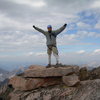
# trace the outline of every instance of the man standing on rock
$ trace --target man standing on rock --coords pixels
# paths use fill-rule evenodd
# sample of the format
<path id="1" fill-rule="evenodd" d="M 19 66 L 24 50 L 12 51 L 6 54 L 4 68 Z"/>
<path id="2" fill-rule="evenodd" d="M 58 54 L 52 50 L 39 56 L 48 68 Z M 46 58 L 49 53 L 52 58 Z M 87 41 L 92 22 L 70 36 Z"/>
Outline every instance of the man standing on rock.
<path id="1" fill-rule="evenodd" d="M 50 25 L 47 26 L 48 31 L 45 31 L 33 25 L 33 28 L 42 33 L 46 36 L 47 43 L 46 41 L 47 46 L 48 50 L 47 48 L 48 57 L 49 65 L 48 63 L 47 68 L 51 67 L 51 57 L 52 51 L 56 59 L 56 65 L 59 65 L 59 59 L 58 50 L 56 44 L 56 38 L 59 33 L 60 33 L 66 28 L 67 24 L 64 24 L 62 27 L 57 30 L 52 30 L 52 26 Z"/>

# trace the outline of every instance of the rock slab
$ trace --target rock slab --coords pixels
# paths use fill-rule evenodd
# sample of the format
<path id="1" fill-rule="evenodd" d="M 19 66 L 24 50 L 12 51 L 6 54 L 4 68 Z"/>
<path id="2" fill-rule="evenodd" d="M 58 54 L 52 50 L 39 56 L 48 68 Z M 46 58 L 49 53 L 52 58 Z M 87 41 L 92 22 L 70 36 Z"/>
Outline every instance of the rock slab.
<path id="1" fill-rule="evenodd" d="M 9 84 L 11 84 L 15 90 L 19 90 L 24 91 L 31 90 L 41 87 L 47 87 L 47 86 L 59 84 L 64 82 L 65 83 L 69 86 L 72 86 L 77 83 L 78 79 L 77 77 L 79 77 L 71 74 L 75 73 L 79 71 L 79 68 L 77 67 L 63 67 L 53 68 L 55 67 L 47 68 L 42 66 L 38 66 L 34 65 L 35 66 L 30 66 L 25 72 L 20 75 L 15 76 L 10 79 Z M 63 82 L 62 80 L 63 77 Z M 67 75 L 69 76 L 66 76 Z M 67 83 L 68 82 L 70 83 Z"/>
<path id="2" fill-rule="evenodd" d="M 60 84 L 61 82 L 61 78 L 30 78 L 28 79 L 17 76 L 15 76 L 10 79 L 9 84 L 11 84 L 15 90 L 21 90 L 22 91 L 31 90 L 41 87 L 46 87 L 51 85 Z"/>
<path id="3" fill-rule="evenodd" d="M 36 67 L 34 70 L 34 68 L 30 70 L 25 71 L 22 75 L 22 77 L 29 78 L 27 77 L 31 78 L 29 77 L 33 78 L 31 77 L 35 78 L 40 77 L 45 77 L 43 78 L 48 77 L 58 77 L 65 76 L 69 74 L 74 73 L 79 71 L 79 68 L 77 67 L 62 67 L 56 68 L 50 67 L 52 68 L 45 68 L 44 67 L 40 68 L 36 69 Z"/>
<path id="4" fill-rule="evenodd" d="M 71 74 L 73 75 L 63 76 L 62 78 L 63 82 L 68 86 L 73 86 L 79 83 L 80 81 L 77 75 L 75 74 Z"/>

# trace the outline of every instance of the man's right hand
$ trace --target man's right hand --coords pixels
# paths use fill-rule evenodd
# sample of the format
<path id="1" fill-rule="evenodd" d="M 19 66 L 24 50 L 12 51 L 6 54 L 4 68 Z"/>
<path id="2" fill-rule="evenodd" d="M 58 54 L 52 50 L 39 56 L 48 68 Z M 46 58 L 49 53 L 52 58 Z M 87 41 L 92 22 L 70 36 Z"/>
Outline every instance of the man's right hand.
<path id="1" fill-rule="evenodd" d="M 34 24 L 33 27 L 34 28 L 36 28 Z"/>
<path id="2" fill-rule="evenodd" d="M 64 24 L 64 27 L 68 26 L 66 25 L 68 24 Z"/>

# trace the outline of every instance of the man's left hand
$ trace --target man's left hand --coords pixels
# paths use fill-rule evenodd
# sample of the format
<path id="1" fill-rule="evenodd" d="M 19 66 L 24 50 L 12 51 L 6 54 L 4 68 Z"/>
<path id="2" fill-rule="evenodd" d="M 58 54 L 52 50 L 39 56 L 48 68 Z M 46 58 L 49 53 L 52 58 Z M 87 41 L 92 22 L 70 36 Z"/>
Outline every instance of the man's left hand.
<path id="1" fill-rule="evenodd" d="M 68 26 L 66 25 L 68 24 L 64 24 L 64 27 Z"/>

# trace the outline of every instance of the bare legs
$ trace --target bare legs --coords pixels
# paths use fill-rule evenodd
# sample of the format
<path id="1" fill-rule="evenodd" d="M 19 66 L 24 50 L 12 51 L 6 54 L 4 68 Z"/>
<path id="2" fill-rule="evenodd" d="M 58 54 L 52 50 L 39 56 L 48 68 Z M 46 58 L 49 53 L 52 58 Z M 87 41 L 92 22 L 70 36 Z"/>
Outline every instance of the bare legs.
<path id="1" fill-rule="evenodd" d="M 48 66 L 51 66 L 51 56 L 53 51 L 53 55 L 55 56 L 56 60 L 56 64 L 59 64 L 59 57 L 57 47 L 51 46 L 49 46 L 47 51 L 48 55 Z"/>
<path id="2" fill-rule="evenodd" d="M 52 54 L 48 55 L 48 62 L 49 60 L 48 64 L 51 65 L 51 55 Z"/>
<path id="3" fill-rule="evenodd" d="M 59 55 L 58 55 L 54 53 L 53 55 L 55 56 L 56 60 L 56 64 L 59 64 Z"/>

